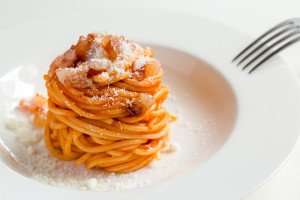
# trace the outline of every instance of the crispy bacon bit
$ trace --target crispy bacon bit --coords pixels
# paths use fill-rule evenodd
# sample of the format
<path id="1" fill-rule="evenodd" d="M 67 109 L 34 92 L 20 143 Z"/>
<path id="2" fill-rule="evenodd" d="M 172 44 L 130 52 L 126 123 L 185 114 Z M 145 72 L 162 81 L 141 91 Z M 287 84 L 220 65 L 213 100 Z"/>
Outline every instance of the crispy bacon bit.
<path id="1" fill-rule="evenodd" d="M 127 110 L 130 116 L 135 116 L 140 114 L 144 112 L 141 111 L 143 111 L 143 107 L 141 105 L 134 102 L 132 103 L 127 105 Z"/>
<path id="2" fill-rule="evenodd" d="M 89 69 L 88 73 L 87 74 L 87 78 L 90 78 L 100 73 L 98 72 L 100 71 L 98 71 L 94 69 Z"/>
<path id="3" fill-rule="evenodd" d="M 36 94 L 32 99 L 28 100 L 26 100 L 22 99 L 19 104 L 19 109 L 23 112 L 31 113 L 35 113 L 46 112 L 47 110 L 47 99 L 41 95 L 40 94 Z"/>
<path id="4" fill-rule="evenodd" d="M 73 68 L 60 68 L 56 70 L 56 74 L 59 81 L 64 84 L 68 85 L 72 85 L 73 87 L 81 89 L 84 88 L 88 88 L 92 86 L 93 85 L 92 80 L 91 80 L 87 77 L 88 75 L 89 68 L 87 64 L 85 63 L 83 63 L 78 66 L 79 67 Z"/>
<path id="5" fill-rule="evenodd" d="M 151 95 L 145 94 L 141 93 L 138 98 L 131 100 L 127 101 L 126 104 L 126 108 L 129 114 L 129 115 L 134 116 L 139 115 L 145 112 L 153 105 L 154 101 L 153 97 Z"/>
<path id="6" fill-rule="evenodd" d="M 86 60 L 88 53 L 88 52 L 92 45 L 95 38 L 95 35 L 91 34 L 90 33 L 87 37 L 81 36 L 80 37 L 78 42 L 75 47 L 75 51 L 79 59 L 82 61 Z"/>
<path id="7" fill-rule="evenodd" d="M 115 38 L 110 35 L 108 35 L 103 38 L 103 47 L 107 54 L 107 57 L 112 61 L 114 61 L 117 57 L 117 52 L 115 51 L 115 47 L 112 45 L 114 44 L 113 40 L 117 40 Z"/>
<path id="8" fill-rule="evenodd" d="M 20 111 L 26 113 L 31 114 L 34 116 L 33 120 L 33 124 L 37 127 L 43 127 L 46 121 L 47 105 L 47 99 L 41 95 L 40 94 L 36 94 L 32 99 L 28 100 L 26 100 L 22 99 L 19 104 L 19 107 L 18 107 Z"/>
<path id="9" fill-rule="evenodd" d="M 160 67 L 160 63 L 155 59 L 149 59 L 147 63 L 144 66 L 144 74 L 147 78 L 148 77 L 152 76 L 158 73 Z"/>
<path id="10" fill-rule="evenodd" d="M 56 72 L 56 70 L 60 68 L 73 67 L 78 58 L 75 51 L 72 46 L 71 49 L 70 49 L 63 54 L 64 55 L 59 56 L 51 63 L 49 73 L 50 77 L 52 77 Z"/>

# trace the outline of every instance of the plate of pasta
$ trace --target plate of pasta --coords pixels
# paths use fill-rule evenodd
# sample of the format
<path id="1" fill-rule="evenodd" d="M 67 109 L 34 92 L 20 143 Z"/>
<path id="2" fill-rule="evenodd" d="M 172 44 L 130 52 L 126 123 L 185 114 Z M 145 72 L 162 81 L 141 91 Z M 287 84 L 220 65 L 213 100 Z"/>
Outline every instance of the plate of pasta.
<path id="1" fill-rule="evenodd" d="M 300 115 L 300 101 L 299 86 L 292 70 L 282 58 L 277 56 L 250 77 L 231 64 L 231 59 L 251 38 L 229 27 L 213 21 L 181 14 L 157 11 L 135 10 L 129 13 L 115 7 L 118 19 L 113 21 L 110 11 L 75 13 L 70 12 L 67 17 L 58 15 L 50 19 L 37 19 L 0 31 L 1 52 L 0 85 L 1 151 L 0 175 L 5 178 L 1 179 L 0 199 L 20 199 L 26 192 L 34 199 L 58 199 L 69 198 L 75 200 L 85 198 L 122 199 L 178 199 L 195 197 L 205 199 L 240 199 L 268 178 L 287 158 L 298 136 Z"/>

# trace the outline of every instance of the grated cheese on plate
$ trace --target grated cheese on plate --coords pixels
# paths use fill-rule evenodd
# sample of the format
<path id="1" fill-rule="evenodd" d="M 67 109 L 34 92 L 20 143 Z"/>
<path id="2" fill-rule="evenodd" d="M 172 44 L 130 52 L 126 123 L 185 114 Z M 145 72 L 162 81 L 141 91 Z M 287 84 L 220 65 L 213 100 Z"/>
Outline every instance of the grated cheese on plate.
<path id="1" fill-rule="evenodd" d="M 16 137 L 15 143 L 18 148 L 21 147 L 20 151 L 21 155 L 17 155 L 19 160 L 33 173 L 33 178 L 41 182 L 52 185 L 62 187 L 75 188 L 81 190 L 112 191 L 139 188 L 161 180 L 162 177 L 170 176 L 174 171 L 169 164 L 172 160 L 176 159 L 176 155 L 166 151 L 163 159 L 155 162 L 145 168 L 138 171 L 126 174 L 120 174 L 110 173 L 99 170 L 86 170 L 83 166 L 79 166 L 71 162 L 58 160 L 50 155 L 49 154 L 43 139 L 43 131 L 39 129 L 35 129 L 31 124 L 31 120 L 27 116 L 23 117 L 20 113 L 14 113 L 14 115 L 8 118 L 5 123 L 6 128 L 13 132 Z M 113 93 L 116 94 L 123 91 L 115 89 Z"/>

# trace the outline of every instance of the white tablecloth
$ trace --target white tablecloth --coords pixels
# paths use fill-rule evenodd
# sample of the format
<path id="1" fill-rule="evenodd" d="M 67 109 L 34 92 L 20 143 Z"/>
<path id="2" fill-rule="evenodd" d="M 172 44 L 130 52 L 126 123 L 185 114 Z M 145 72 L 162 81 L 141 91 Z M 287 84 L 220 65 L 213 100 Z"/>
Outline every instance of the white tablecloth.
<path id="1" fill-rule="evenodd" d="M 219 21 L 236 28 L 254 37 L 280 21 L 292 17 L 296 17 L 300 15 L 300 0 L 251 0 L 246 1 L 238 0 L 207 0 L 203 1 L 197 0 L 125 0 L 121 1 L 113 0 L 97 1 L 99 6 L 103 1 L 103 7 L 121 6 L 125 9 L 129 7 L 159 8 L 174 11 L 182 12 L 209 18 Z M 55 15 L 56 12 L 65 12 L 69 9 L 77 9 L 79 10 L 83 8 L 82 4 L 93 4 L 93 1 L 84 1 L 74 0 L 70 1 L 54 0 L 45 1 L 39 0 L 28 0 L 24 1 L 10 0 L 0 0 L 0 28 L 5 28 L 12 25 L 25 22 L 25 21 L 39 17 Z M 246 199 L 251 200 L 281 200 L 285 199 L 292 200 L 300 200 L 300 140 L 290 156 L 289 160 L 286 165 L 279 170 L 270 180 L 256 191 L 250 194 Z M 300 71 L 300 56 L 300 46 L 299 44 L 284 52 L 286 59 Z"/>

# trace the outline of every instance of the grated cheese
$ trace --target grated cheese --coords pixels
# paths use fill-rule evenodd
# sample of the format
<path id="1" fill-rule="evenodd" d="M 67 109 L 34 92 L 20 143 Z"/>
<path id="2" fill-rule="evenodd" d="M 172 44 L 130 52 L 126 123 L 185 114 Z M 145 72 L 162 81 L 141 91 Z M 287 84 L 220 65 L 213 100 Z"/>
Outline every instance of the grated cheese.
<path id="1" fill-rule="evenodd" d="M 112 191 L 116 191 L 143 187 L 157 181 L 162 177 L 168 176 L 174 172 L 169 164 L 171 159 L 175 159 L 174 154 L 166 154 L 164 159 L 136 172 L 125 174 L 120 174 L 110 173 L 98 170 L 86 170 L 83 166 L 79 166 L 71 162 L 58 160 L 50 155 L 45 145 L 43 138 L 43 130 L 37 130 L 31 126 L 30 118 L 23 119 L 19 114 L 12 117 L 5 121 L 6 127 L 9 127 L 14 132 L 17 137 L 23 137 L 23 140 L 16 140 L 16 146 L 21 149 L 18 157 L 23 164 L 32 172 L 33 178 L 41 182 L 51 185 L 61 187 L 73 188 L 81 190 Z M 36 138 L 36 142 L 23 142 L 28 140 L 28 138 Z M 120 92 L 119 90 L 115 90 L 115 92 Z"/>

